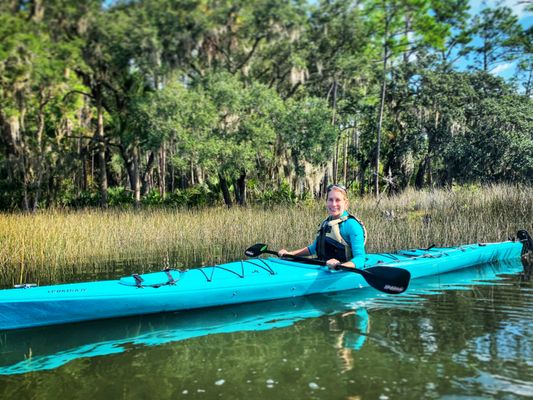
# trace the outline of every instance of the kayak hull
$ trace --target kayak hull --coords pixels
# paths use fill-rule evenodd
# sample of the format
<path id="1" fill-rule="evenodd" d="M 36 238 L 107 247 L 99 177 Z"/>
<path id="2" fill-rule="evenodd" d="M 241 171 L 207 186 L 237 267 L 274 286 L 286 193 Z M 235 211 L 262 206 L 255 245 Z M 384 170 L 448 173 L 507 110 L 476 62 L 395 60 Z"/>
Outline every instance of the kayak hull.
<path id="1" fill-rule="evenodd" d="M 0 290 L 0 331 L 100 319 L 185 310 L 303 296 L 319 293 L 329 293 L 368 287 L 367 283 L 361 275 L 345 271 L 332 271 L 325 267 L 273 258 L 246 260 L 182 271 L 158 272 L 115 280 L 15 289 Z M 365 268 L 378 265 L 402 268 L 410 271 L 412 279 L 444 273 L 484 263 L 520 258 L 523 245 L 519 242 L 508 242 L 477 244 L 448 248 L 435 248 L 423 250 L 408 250 L 395 253 L 368 254 Z"/>

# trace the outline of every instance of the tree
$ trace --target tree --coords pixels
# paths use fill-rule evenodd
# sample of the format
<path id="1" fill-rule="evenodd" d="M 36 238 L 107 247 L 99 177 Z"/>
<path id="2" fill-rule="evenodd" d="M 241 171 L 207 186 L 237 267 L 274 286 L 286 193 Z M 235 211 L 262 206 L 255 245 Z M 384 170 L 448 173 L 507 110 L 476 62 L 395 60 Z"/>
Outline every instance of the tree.
<path id="1" fill-rule="evenodd" d="M 0 110 L 0 122 L 3 141 L 8 153 L 8 158 L 12 161 L 9 176 L 20 183 L 22 188 L 22 207 L 25 211 L 36 210 L 41 199 L 43 181 L 47 176 L 52 176 L 54 154 L 50 154 L 52 148 L 66 134 L 62 125 L 71 105 L 76 105 L 76 100 L 62 101 L 68 90 L 80 89 L 80 85 L 75 76 L 69 72 L 74 65 L 81 63 L 78 47 L 62 42 L 53 42 L 42 26 L 23 19 L 18 16 L 2 15 L 0 19 L 2 43 L 0 50 L 0 73 L 2 77 L 0 83 L 0 95 L 2 106 Z"/>
<path id="2" fill-rule="evenodd" d="M 279 122 L 280 116 L 283 111 L 283 103 L 275 91 L 261 84 L 255 84 L 246 88 L 235 76 L 224 73 L 207 76 L 204 85 L 205 89 L 217 112 L 217 122 L 213 129 L 204 149 L 204 158 L 210 160 L 212 170 L 217 174 L 220 186 L 226 205 L 230 207 L 233 203 L 230 196 L 230 185 L 234 185 L 234 191 L 238 205 L 244 205 L 246 201 L 246 179 L 251 175 L 257 175 L 257 166 L 266 165 L 271 160 L 274 149 L 276 126 Z"/>
<path id="3" fill-rule="evenodd" d="M 187 0 L 156 0 L 115 2 L 60 0 L 11 0 L 0 4 L 0 207 L 34 209 L 39 205 L 96 205 L 117 204 L 117 193 L 121 193 L 120 201 L 174 201 L 180 194 L 166 194 L 200 185 L 225 200 L 227 205 L 247 203 L 249 189 L 276 191 L 283 187 L 295 194 L 320 196 L 331 180 L 357 185 L 363 194 L 372 181 L 375 194 L 385 189 L 402 190 L 413 183 L 418 187 L 484 180 L 527 180 L 530 176 L 530 129 L 529 122 L 531 83 L 531 31 L 523 32 L 509 8 L 485 9 L 469 28 L 467 0 L 378 0 L 351 1 L 259 0 L 251 1 Z M 472 69 L 459 73 L 456 60 L 475 53 L 475 68 L 489 72 L 511 59 L 519 62 L 514 87 Z"/>
<path id="4" fill-rule="evenodd" d="M 322 177 L 321 171 L 333 156 L 336 139 L 339 133 L 337 128 L 331 124 L 331 112 L 325 100 L 314 97 L 310 97 L 299 100 L 288 100 L 287 105 L 287 112 L 284 118 L 283 123 L 279 130 L 280 136 L 277 142 L 279 147 L 275 154 L 286 154 L 286 175 L 298 193 L 308 188 L 314 194 L 320 195 L 322 191 L 319 185 Z"/>
<path id="5" fill-rule="evenodd" d="M 513 93 L 512 88 L 501 79 L 484 73 L 469 76 L 472 87 L 479 97 L 470 103 L 465 112 L 466 124 L 463 134 L 454 136 L 444 152 L 448 163 L 452 166 L 451 171 L 453 178 L 462 183 L 475 181 L 490 182 L 529 182 L 533 176 L 533 138 L 531 134 L 533 127 L 533 122 L 530 117 L 533 112 L 533 102 L 529 98 Z"/>
<path id="6" fill-rule="evenodd" d="M 475 61 L 474 67 L 483 71 L 488 72 L 492 71 L 497 65 L 503 62 L 510 62 L 516 58 L 520 49 L 522 30 L 517 18 L 510 8 L 506 7 L 498 7 L 496 8 L 485 8 L 481 10 L 480 14 L 473 18 L 473 31 L 475 35 L 475 39 L 472 49 L 474 53 L 477 57 Z M 475 44 L 477 40 L 480 44 Z"/>
<path id="7" fill-rule="evenodd" d="M 522 33 L 521 41 L 522 49 L 518 59 L 517 72 L 516 81 L 523 86 L 524 94 L 530 98 L 533 93 L 533 27 L 531 27 Z M 529 8 L 533 8 L 532 4 Z"/>
<path id="8" fill-rule="evenodd" d="M 375 38 L 382 50 L 381 65 L 381 87 L 380 102 L 377 121 L 376 134 L 377 139 L 375 156 L 374 187 L 375 194 L 379 196 L 380 155 L 381 151 L 382 129 L 385 112 L 385 100 L 389 62 L 399 55 L 403 55 L 403 61 L 407 63 L 420 47 L 430 45 L 437 48 L 442 47 L 449 30 L 449 25 L 437 19 L 436 14 L 432 12 L 431 2 L 423 0 L 386 0 L 376 3 L 371 3 L 369 7 L 369 19 L 376 27 Z"/>

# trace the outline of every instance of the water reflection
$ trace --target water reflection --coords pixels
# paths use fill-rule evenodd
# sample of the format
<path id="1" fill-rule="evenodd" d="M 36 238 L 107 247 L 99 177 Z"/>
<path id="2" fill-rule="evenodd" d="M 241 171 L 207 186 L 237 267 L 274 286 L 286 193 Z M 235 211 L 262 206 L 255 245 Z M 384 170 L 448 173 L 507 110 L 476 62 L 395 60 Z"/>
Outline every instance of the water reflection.
<path id="1" fill-rule="evenodd" d="M 355 362 L 353 352 L 361 349 L 365 342 L 367 335 L 369 335 L 370 321 L 369 315 L 367 309 L 363 307 L 360 307 L 355 310 L 336 314 L 329 317 L 329 331 L 333 333 L 337 333 L 335 340 L 332 341 L 335 347 L 338 351 L 338 355 L 341 362 L 341 371 L 346 372 L 353 369 Z"/>
<path id="2" fill-rule="evenodd" d="M 339 370 L 345 374 L 355 369 L 354 355 L 370 342 L 396 355 L 398 359 L 409 357 L 410 350 L 400 343 L 403 338 L 417 332 L 419 351 L 426 358 L 438 353 L 441 346 L 439 334 L 440 330 L 434 326 L 435 320 L 431 314 L 408 322 L 416 326 L 405 326 L 405 320 L 396 316 L 386 319 L 378 318 L 376 333 L 371 329 L 373 316 L 379 310 L 390 310 L 399 309 L 411 312 L 422 307 L 428 296 L 451 290 L 471 290 L 473 285 L 493 285 L 499 274 L 517 274 L 523 269 L 521 263 L 507 263 L 496 265 L 487 265 L 413 281 L 409 290 L 402 295 L 394 296 L 385 295 L 368 288 L 328 295 L 320 295 L 194 311 L 91 322 L 0 333 L 0 374 L 7 375 L 54 369 L 81 358 L 92 358 L 126 352 L 132 349 L 156 346 L 212 335 L 240 332 L 265 331 L 293 326 L 303 320 L 327 321 L 327 330 L 338 357 Z M 491 343 L 495 336 L 491 327 L 483 332 L 491 339 L 486 344 L 481 334 L 476 340 L 467 342 L 467 348 L 457 353 L 458 357 L 474 354 L 491 354 L 486 350 L 495 347 L 507 353 L 505 346 L 497 342 Z M 511 334 L 519 336 L 527 333 L 512 323 L 512 318 L 498 328 L 506 338 Z M 517 344 L 519 349 L 529 355 L 532 349 Z M 455 309 L 448 309 L 451 318 L 455 318 Z M 326 319 L 316 319 L 322 316 Z"/>

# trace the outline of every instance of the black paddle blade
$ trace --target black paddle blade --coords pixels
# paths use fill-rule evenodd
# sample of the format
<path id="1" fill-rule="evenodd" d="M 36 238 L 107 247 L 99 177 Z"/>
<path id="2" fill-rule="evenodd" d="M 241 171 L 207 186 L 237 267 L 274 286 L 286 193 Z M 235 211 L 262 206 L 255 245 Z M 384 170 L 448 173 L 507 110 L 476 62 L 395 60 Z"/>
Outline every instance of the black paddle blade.
<path id="1" fill-rule="evenodd" d="M 410 272 L 404 269 L 392 267 L 380 266 L 376 266 L 361 270 L 363 276 L 370 286 L 376 289 L 389 294 L 399 294 L 407 290 L 411 276 Z"/>
<path id="2" fill-rule="evenodd" d="M 267 250 L 268 246 L 266 244 L 258 243 L 257 243 L 245 250 L 245 255 L 251 257 L 256 257 L 260 255 Z"/>

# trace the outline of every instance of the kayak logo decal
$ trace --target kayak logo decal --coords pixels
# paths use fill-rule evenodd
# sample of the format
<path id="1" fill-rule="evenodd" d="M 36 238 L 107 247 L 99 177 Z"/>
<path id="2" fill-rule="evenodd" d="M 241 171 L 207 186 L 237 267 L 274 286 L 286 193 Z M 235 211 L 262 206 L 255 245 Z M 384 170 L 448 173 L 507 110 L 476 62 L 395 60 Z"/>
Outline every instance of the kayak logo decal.
<path id="1" fill-rule="evenodd" d="M 404 291 L 404 288 L 402 287 L 394 286 L 390 285 L 386 285 L 385 284 L 384 289 L 394 292 L 396 292 L 400 293 Z"/>
<path id="2" fill-rule="evenodd" d="M 84 292 L 88 290 L 85 288 L 81 288 L 83 289 L 62 289 L 48 290 L 48 294 L 69 293 L 75 293 Z"/>

